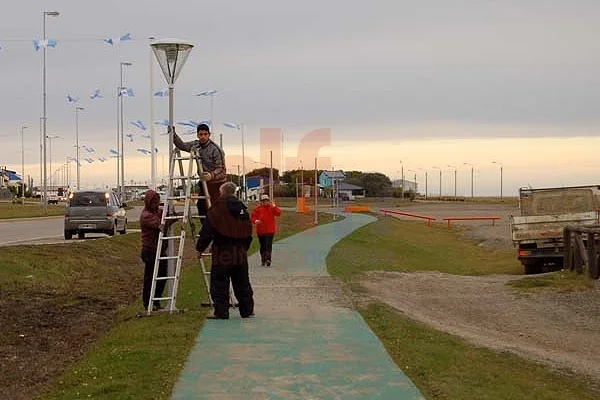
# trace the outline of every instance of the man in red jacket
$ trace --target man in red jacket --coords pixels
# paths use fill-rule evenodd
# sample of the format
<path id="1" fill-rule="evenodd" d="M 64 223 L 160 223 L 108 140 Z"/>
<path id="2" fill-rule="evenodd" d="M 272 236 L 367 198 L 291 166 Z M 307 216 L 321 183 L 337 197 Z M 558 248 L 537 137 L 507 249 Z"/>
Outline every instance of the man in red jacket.
<path id="1" fill-rule="evenodd" d="M 251 222 L 256 226 L 256 230 L 260 245 L 260 250 L 262 266 L 271 266 L 271 258 L 273 238 L 276 231 L 276 226 L 275 217 L 281 216 L 281 209 L 271 202 L 269 196 L 263 193 L 260 198 L 261 203 L 253 211 L 251 215 Z"/>

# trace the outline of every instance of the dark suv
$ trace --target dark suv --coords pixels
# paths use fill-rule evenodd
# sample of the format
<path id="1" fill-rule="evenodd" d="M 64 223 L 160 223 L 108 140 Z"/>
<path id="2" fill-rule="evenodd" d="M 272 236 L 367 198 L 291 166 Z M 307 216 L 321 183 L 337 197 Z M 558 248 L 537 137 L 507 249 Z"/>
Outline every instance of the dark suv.
<path id="1" fill-rule="evenodd" d="M 70 193 L 65 209 L 64 220 L 64 237 L 68 240 L 76 233 L 80 239 L 84 238 L 86 233 L 104 233 L 112 237 L 117 231 L 121 234 L 125 234 L 127 225 L 126 204 L 121 204 L 118 198 L 112 191 L 98 190 L 81 190 Z"/>

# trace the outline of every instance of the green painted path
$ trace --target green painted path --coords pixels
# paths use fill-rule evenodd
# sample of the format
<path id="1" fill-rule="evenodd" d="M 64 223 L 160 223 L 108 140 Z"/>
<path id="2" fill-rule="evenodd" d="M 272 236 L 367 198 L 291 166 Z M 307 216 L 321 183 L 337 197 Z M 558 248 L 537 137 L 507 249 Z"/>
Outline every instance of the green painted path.
<path id="1" fill-rule="evenodd" d="M 393 362 L 378 339 L 358 313 L 352 309 L 339 284 L 326 273 L 325 257 L 335 243 L 354 230 L 374 220 L 370 215 L 346 214 L 344 220 L 313 228 L 275 243 L 273 250 L 273 266 L 269 268 L 260 267 L 260 259 L 256 255 L 250 258 L 252 284 L 255 292 L 256 318 L 241 319 L 234 309 L 229 320 L 207 320 L 187 361 L 173 394 L 173 399 L 248 399 L 252 400 L 275 399 L 341 399 L 388 399 L 392 400 L 423 399 L 417 388 Z"/>

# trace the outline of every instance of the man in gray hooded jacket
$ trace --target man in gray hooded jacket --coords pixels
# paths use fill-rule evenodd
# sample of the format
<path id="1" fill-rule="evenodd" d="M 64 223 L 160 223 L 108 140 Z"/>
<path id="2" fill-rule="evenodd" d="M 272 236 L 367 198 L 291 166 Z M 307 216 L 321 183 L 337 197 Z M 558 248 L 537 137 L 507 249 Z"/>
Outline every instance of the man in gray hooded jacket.
<path id="1" fill-rule="evenodd" d="M 207 183 L 208 193 L 212 204 L 219 196 L 219 188 L 226 180 L 226 175 L 225 156 L 223 150 L 214 142 L 210 138 L 211 133 L 209 127 L 205 124 L 201 124 L 197 126 L 197 140 L 185 142 L 174 132 L 174 143 L 177 148 L 183 151 L 189 152 L 194 151 L 200 156 L 203 172 L 199 178 Z M 199 215 L 206 215 L 207 210 L 204 199 L 198 199 L 197 206 Z M 199 188 L 199 195 L 203 194 L 202 184 Z"/>

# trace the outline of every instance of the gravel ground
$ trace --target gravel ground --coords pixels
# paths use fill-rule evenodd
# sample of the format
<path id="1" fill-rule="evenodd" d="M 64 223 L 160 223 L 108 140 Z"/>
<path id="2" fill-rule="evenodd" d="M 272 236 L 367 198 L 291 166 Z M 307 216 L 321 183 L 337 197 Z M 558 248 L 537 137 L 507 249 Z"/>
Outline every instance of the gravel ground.
<path id="1" fill-rule="evenodd" d="M 595 344 L 600 342 L 600 309 L 597 305 L 600 298 L 600 284 L 596 284 L 594 289 L 586 292 L 568 293 L 548 293 L 522 294 L 506 284 L 509 280 L 523 278 L 519 276 L 496 275 L 477 277 L 452 275 L 436 272 L 410 273 L 374 272 L 366 275 L 363 283 L 372 298 L 386 303 L 413 319 L 423 322 L 435 328 L 460 337 L 476 345 L 498 350 L 509 351 L 536 361 L 545 363 L 558 370 L 567 370 L 586 376 L 598 382 L 600 378 L 600 351 Z M 519 212 L 514 206 L 490 205 L 446 204 L 435 204 L 411 205 L 407 212 L 430 215 L 440 218 L 465 215 L 480 216 L 501 216 L 501 220 L 492 225 L 486 221 L 462 222 L 459 225 L 471 227 L 463 233 L 487 248 L 495 249 L 512 248 L 509 233 L 508 215 Z"/>

